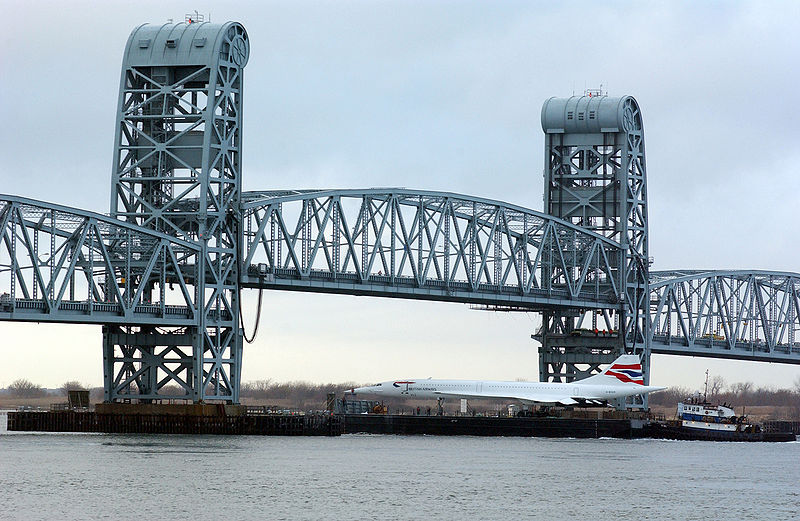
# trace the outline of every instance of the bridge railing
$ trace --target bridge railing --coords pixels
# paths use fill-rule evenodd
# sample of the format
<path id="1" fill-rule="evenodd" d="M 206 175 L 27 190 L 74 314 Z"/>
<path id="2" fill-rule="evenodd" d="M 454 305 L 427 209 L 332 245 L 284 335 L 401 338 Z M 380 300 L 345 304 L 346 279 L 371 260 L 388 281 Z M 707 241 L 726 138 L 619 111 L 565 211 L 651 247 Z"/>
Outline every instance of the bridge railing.
<path id="1" fill-rule="evenodd" d="M 659 353 L 800 363 L 800 274 L 785 272 L 753 271 L 674 271 L 670 272 L 651 272 L 650 291 L 651 343 L 653 353 Z"/>
<path id="2" fill-rule="evenodd" d="M 88 323 L 106 323 L 192 325 L 197 322 L 195 290 L 189 287 L 196 277 L 198 250 L 195 245 L 124 223 L 98 214 L 13 196 L 0 195 L 0 320 L 19 320 Z"/>
<path id="3" fill-rule="evenodd" d="M 372 189 L 360 190 L 246 192 L 243 197 L 243 264 L 247 267 L 243 282 L 249 286 L 433 299 L 539 306 L 555 301 L 574 301 L 576 307 L 609 307 L 620 295 L 619 272 L 621 249 L 615 242 L 547 215 L 500 202 L 448 193 L 411 191 L 403 189 Z"/>

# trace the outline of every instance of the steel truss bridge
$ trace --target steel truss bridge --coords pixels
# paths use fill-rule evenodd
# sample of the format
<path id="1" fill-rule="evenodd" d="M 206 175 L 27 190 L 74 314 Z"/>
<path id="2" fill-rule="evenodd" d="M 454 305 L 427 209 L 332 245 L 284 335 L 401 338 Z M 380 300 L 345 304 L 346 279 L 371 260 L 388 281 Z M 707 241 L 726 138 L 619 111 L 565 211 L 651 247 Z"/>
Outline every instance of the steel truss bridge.
<path id="1" fill-rule="evenodd" d="M 650 299 L 652 323 L 651 350 L 658 353 L 789 363 L 797 364 L 800 353 L 798 314 L 800 310 L 800 275 L 796 273 L 757 271 L 673 271 L 669 272 L 651 272 Z"/>
<path id="2" fill-rule="evenodd" d="M 641 109 L 632 97 L 586 96 L 547 100 L 542 111 L 545 151 L 545 212 L 466 195 L 402 189 L 305 190 L 241 192 L 241 134 L 243 71 L 249 56 L 249 39 L 242 25 L 230 22 L 144 25 L 133 30 L 125 50 L 118 103 L 110 214 L 104 215 L 10 195 L 0 195 L 0 320 L 102 324 L 105 401 L 179 399 L 238 403 L 244 336 L 241 318 L 241 288 L 305 291 L 470 303 L 479 308 L 541 312 L 540 379 L 568 381 L 594 371 L 624 351 L 641 355 L 648 381 L 651 352 L 800 364 L 799 274 L 756 271 L 649 271 L 646 175 Z"/>
<path id="3" fill-rule="evenodd" d="M 570 305 L 596 309 L 615 304 L 619 288 L 619 247 L 612 241 L 541 213 L 503 203 L 455 194 L 394 189 L 244 193 L 244 266 L 248 266 L 241 283 L 246 287 L 325 292 L 526 307 L 532 309 Z"/>

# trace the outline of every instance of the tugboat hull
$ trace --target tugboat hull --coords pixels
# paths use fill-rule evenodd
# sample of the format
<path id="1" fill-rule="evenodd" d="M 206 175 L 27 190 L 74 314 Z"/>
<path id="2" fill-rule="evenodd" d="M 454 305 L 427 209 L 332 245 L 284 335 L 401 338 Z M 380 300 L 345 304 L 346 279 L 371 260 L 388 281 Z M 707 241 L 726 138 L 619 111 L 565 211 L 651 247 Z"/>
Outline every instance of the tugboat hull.
<path id="1" fill-rule="evenodd" d="M 644 427 L 645 436 L 658 439 L 692 440 L 713 441 L 765 442 L 781 442 L 796 441 L 796 435 L 790 432 L 766 432 L 753 428 L 742 431 L 718 430 L 692 428 L 683 426 L 678 422 L 651 422 Z"/>

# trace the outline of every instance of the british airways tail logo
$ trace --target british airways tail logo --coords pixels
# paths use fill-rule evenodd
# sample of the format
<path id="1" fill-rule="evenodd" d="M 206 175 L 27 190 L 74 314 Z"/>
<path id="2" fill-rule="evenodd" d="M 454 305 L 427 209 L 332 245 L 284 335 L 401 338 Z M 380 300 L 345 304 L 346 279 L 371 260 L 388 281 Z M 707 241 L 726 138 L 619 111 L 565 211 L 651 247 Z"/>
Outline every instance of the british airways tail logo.
<path id="1" fill-rule="evenodd" d="M 632 383 L 640 385 L 644 385 L 643 376 L 641 366 L 641 364 L 633 364 L 629 365 L 621 364 L 613 364 L 606 372 L 607 375 L 615 377 L 625 383 Z"/>

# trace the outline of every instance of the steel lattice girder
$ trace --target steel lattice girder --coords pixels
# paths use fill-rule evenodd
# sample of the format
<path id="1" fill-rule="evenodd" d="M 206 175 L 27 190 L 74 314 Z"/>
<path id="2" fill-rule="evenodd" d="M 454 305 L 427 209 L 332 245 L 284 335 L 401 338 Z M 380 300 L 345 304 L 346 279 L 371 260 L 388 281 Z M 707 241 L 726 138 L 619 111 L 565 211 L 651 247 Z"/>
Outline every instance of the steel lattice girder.
<path id="1" fill-rule="evenodd" d="M 545 214 L 496 201 L 442 192 L 415 191 L 403 189 L 371 189 L 256 192 L 243 194 L 243 286 L 517 306 L 533 309 L 557 307 L 604 308 L 617 304 L 619 296 L 620 245 L 611 240 Z"/>
<path id="2" fill-rule="evenodd" d="M 195 282 L 199 247 L 192 243 L 126 224 L 99 214 L 14 196 L 0 195 L 0 287 L 4 292 L 0 297 L 0 320 L 48 322 L 121 324 L 150 324 L 184 326 L 197 325 L 198 317 L 194 291 L 188 287 Z"/>
<path id="3" fill-rule="evenodd" d="M 751 271 L 671 271 L 651 273 L 650 292 L 651 340 L 652 351 L 658 353 L 765 361 L 800 364 L 800 292 L 800 274 L 787 272 Z"/>

